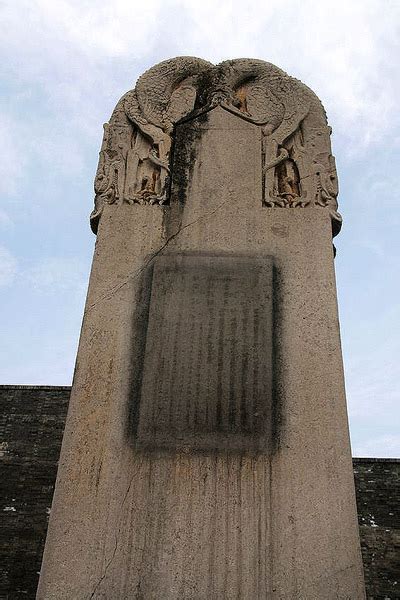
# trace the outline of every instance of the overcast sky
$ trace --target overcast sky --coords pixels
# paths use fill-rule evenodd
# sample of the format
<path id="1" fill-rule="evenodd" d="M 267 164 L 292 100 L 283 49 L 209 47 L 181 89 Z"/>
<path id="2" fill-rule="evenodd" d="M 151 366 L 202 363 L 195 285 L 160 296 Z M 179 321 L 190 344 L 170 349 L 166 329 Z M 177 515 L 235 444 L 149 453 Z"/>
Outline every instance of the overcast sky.
<path id="1" fill-rule="evenodd" d="M 195 55 L 216 63 L 229 58 L 252 57 L 270 61 L 309 85 L 323 101 L 333 133 L 333 149 L 336 156 L 341 191 L 339 201 L 345 225 L 336 242 L 338 252 L 336 263 L 342 338 L 353 451 L 354 456 L 400 456 L 400 413 L 398 383 L 400 379 L 400 295 L 399 268 L 400 192 L 399 176 L 400 132 L 399 116 L 400 0 L 378 0 L 266 0 L 250 3 L 236 1 L 100 0 L 3 0 L 0 5 L 1 36 L 0 175 L 0 267 L 2 346 L 0 383 L 69 385 L 71 381 L 94 243 L 87 220 L 93 203 L 92 188 L 104 124 L 121 95 L 133 87 L 138 76 L 156 62 L 179 55 Z"/>

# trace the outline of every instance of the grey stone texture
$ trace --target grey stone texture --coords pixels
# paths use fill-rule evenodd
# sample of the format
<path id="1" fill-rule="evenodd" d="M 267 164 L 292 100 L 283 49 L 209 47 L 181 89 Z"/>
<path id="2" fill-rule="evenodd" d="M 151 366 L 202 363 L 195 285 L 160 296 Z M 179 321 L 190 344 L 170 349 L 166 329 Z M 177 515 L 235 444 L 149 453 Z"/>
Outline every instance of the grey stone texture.
<path id="1" fill-rule="evenodd" d="M 116 107 L 100 156 L 94 222 L 98 235 L 39 589 L 37 598 L 191 598 L 362 599 L 364 590 L 344 389 L 331 238 L 339 218 L 334 190 L 331 194 L 322 179 L 334 180 L 328 130 L 321 105 L 310 90 L 267 63 L 242 60 L 213 68 L 194 84 L 181 89 L 174 81 L 169 104 L 160 100 L 159 70 L 147 82 L 146 114 L 138 115 L 140 86 Z M 180 120 L 172 132 L 169 112 L 179 91 Z M 241 336 L 231 333 L 239 318 L 246 333 Z M 262 340 L 254 331 L 263 322 Z M 111 149 L 117 133 L 119 151 Z M 213 290 L 214 300 L 207 298 L 207 289 Z M 209 348 L 209 359 L 198 355 Z M 226 303 L 226 312 L 215 303 Z"/>

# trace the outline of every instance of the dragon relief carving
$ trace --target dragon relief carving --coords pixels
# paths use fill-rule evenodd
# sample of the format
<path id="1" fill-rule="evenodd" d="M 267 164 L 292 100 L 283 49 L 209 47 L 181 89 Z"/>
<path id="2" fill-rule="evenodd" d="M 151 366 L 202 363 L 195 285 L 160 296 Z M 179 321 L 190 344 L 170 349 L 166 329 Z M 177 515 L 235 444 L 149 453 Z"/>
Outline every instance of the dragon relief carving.
<path id="1" fill-rule="evenodd" d="M 96 234 L 101 213 L 105 204 L 109 204 L 126 202 L 130 204 L 165 204 L 169 177 L 169 159 L 174 124 L 193 110 L 196 98 L 195 77 L 213 66 L 200 58 L 180 57 L 165 61 L 151 68 L 140 77 L 134 89 L 126 93 L 117 104 L 109 123 L 104 125 L 104 134 L 94 186 L 95 192 L 95 207 L 91 215 L 91 227 Z"/>
<path id="2" fill-rule="evenodd" d="M 104 125 L 104 134 L 95 182 L 95 208 L 91 216 L 92 227 L 95 233 L 104 204 L 123 203 L 160 206 L 166 203 L 170 168 L 169 164 L 174 125 L 186 116 L 192 118 L 219 105 L 230 112 L 260 127 L 262 141 L 261 145 L 263 188 L 262 202 L 265 207 L 302 208 L 317 206 L 330 211 L 334 236 L 340 230 L 341 218 L 337 210 L 338 186 L 334 159 L 331 153 L 330 132 L 323 107 L 317 96 L 305 85 L 271 64 L 260 60 L 238 59 L 224 62 L 216 66 L 195 57 L 179 57 L 161 63 L 151 68 L 140 77 L 134 89 L 126 93 L 118 103 L 108 124 Z"/>

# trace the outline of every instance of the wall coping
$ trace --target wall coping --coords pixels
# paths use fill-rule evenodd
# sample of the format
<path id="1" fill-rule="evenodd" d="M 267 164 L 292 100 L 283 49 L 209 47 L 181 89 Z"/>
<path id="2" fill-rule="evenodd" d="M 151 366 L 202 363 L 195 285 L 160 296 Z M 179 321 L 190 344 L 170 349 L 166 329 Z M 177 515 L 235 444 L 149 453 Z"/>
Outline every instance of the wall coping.
<path id="1" fill-rule="evenodd" d="M 41 385 L 9 385 L 3 384 L 5 385 L 0 385 L 0 390 L 3 389 L 18 389 L 16 390 L 23 389 L 35 389 L 52 390 L 56 391 L 57 390 L 71 390 L 71 386 L 63 386 Z"/>

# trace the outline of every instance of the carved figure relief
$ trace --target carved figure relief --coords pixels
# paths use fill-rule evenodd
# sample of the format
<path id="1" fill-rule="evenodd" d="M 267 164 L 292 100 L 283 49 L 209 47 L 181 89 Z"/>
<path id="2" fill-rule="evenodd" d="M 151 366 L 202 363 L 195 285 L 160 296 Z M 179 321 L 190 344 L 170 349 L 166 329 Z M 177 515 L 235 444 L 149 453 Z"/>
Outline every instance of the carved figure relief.
<path id="1" fill-rule="evenodd" d="M 267 208 L 295 208 L 320 207 L 330 211 L 334 235 L 340 230 L 341 218 L 337 210 L 338 187 L 335 165 L 330 146 L 330 129 L 327 124 L 325 112 L 317 96 L 306 86 L 270 63 L 249 59 L 226 61 L 216 66 L 201 59 L 190 57 L 179 57 L 161 63 L 151 68 L 139 78 L 135 88 L 122 97 L 115 109 L 109 123 L 104 126 L 104 135 L 95 182 L 95 208 L 91 216 L 92 227 L 96 232 L 103 205 L 123 203 L 146 205 L 165 205 L 168 201 L 169 164 L 174 126 L 181 118 L 194 117 L 218 105 L 232 113 L 259 126 L 262 139 L 261 149 L 263 187 L 262 204 Z"/>
<path id="2" fill-rule="evenodd" d="M 157 144 L 154 138 L 151 140 L 140 133 L 136 133 L 132 146 L 127 152 L 126 171 L 126 178 L 124 199 L 130 203 L 146 204 L 163 203 L 165 199 L 165 183 L 169 172 L 168 159 L 169 148 L 165 149 L 163 142 L 159 139 Z"/>
<path id="3" fill-rule="evenodd" d="M 118 103 L 112 115 L 109 123 L 104 126 L 104 135 L 95 182 L 95 208 L 91 215 L 91 227 L 96 232 L 104 204 L 123 203 L 147 205 L 165 204 L 169 177 L 169 158 L 174 124 L 193 110 L 196 98 L 196 90 L 194 86 L 195 76 L 213 66 L 204 60 L 190 57 L 181 57 L 160 63 L 142 75 L 139 79 L 134 90 L 127 92 Z"/>
<path id="4" fill-rule="evenodd" d="M 274 190 L 277 197 L 282 199 L 282 206 L 287 206 L 294 207 L 298 205 L 300 196 L 300 182 L 298 170 L 296 164 L 292 159 L 288 158 L 280 163 L 275 169 L 275 181 Z"/>

